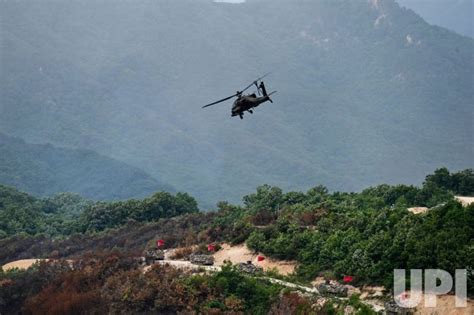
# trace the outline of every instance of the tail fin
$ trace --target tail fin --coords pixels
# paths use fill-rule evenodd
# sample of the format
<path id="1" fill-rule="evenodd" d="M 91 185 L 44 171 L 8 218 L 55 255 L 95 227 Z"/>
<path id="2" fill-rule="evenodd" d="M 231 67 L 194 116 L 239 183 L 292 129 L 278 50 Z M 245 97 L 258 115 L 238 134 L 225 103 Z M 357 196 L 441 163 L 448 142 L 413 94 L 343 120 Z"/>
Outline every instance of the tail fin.
<path id="1" fill-rule="evenodd" d="M 259 87 L 262 91 L 263 96 L 268 96 L 266 90 L 265 86 L 263 81 L 262 80 L 259 86 Z"/>
<path id="2" fill-rule="evenodd" d="M 271 95 L 277 92 L 275 91 L 274 91 L 269 94 L 268 95 L 263 81 L 262 80 L 259 86 L 259 87 L 262 91 L 262 93 L 264 97 L 268 97 L 269 101 L 273 103 L 273 102 L 270 98 Z"/>

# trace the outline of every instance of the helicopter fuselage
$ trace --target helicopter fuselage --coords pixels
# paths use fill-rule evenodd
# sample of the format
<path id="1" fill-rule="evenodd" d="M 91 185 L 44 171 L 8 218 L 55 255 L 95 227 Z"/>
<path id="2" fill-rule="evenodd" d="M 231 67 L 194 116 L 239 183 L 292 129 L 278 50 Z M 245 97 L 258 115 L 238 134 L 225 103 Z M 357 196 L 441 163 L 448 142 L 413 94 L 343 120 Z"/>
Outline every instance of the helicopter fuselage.
<path id="1" fill-rule="evenodd" d="M 270 97 L 268 96 L 257 97 L 253 94 L 249 95 L 246 95 L 242 96 L 235 100 L 233 105 L 232 108 L 232 116 L 238 116 L 242 115 L 245 111 L 248 111 L 254 108 L 267 101 L 270 101 Z"/>
<path id="2" fill-rule="evenodd" d="M 269 97 L 273 94 L 277 92 L 275 91 L 267 94 L 267 92 L 263 81 L 260 81 L 268 75 L 268 73 L 254 81 L 242 90 L 237 92 L 232 95 L 211 103 L 203 106 L 202 109 L 228 100 L 234 97 L 237 97 L 233 104 L 231 111 L 231 116 L 239 116 L 242 120 L 245 111 L 246 111 L 252 114 L 253 113 L 252 109 L 267 101 L 273 102 Z M 244 95 L 243 96 L 243 92 L 249 89 L 254 84 L 257 89 L 258 95 L 262 94 L 263 95 L 258 97 L 255 93 Z M 261 84 L 258 84 L 259 80 Z"/>

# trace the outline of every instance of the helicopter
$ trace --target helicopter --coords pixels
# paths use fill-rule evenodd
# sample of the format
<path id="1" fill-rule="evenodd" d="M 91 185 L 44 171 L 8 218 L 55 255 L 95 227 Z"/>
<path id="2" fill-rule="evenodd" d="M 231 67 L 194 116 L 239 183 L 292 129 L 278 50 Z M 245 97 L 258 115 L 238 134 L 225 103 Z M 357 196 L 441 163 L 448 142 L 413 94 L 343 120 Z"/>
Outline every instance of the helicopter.
<path id="1" fill-rule="evenodd" d="M 223 102 L 232 98 L 237 97 L 233 104 L 231 111 L 231 117 L 238 116 L 242 119 L 245 111 L 247 111 L 251 114 L 254 114 L 252 109 L 267 101 L 274 102 L 269 98 L 273 94 L 277 92 L 275 91 L 268 94 L 267 93 L 264 83 L 262 79 L 266 77 L 269 73 L 268 73 L 263 76 L 257 79 L 250 84 L 241 91 L 237 91 L 235 94 L 204 106 L 201 108 L 205 108 Z M 255 93 L 244 95 L 242 94 L 248 89 L 254 85 L 257 89 L 258 97 Z"/>

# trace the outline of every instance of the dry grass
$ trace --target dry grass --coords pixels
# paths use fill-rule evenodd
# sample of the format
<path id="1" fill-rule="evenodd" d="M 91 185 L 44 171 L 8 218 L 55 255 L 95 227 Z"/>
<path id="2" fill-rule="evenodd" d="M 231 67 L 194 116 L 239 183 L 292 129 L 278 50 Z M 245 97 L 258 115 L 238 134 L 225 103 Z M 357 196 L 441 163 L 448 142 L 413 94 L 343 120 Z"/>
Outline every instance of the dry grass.
<path id="1" fill-rule="evenodd" d="M 445 315 L 470 315 L 474 314 L 474 300 L 468 299 L 467 308 L 456 308 L 455 304 L 456 298 L 454 295 L 443 295 L 437 297 L 437 302 L 436 307 L 431 308 L 429 307 L 425 307 L 423 301 L 417 306 L 416 310 L 415 315 L 430 315 L 434 314 Z"/>
<path id="2" fill-rule="evenodd" d="M 174 260 L 187 260 L 189 257 L 194 251 L 194 247 L 192 246 L 186 246 L 188 247 L 183 247 L 174 249 L 170 255 L 169 254 L 169 259 Z"/>

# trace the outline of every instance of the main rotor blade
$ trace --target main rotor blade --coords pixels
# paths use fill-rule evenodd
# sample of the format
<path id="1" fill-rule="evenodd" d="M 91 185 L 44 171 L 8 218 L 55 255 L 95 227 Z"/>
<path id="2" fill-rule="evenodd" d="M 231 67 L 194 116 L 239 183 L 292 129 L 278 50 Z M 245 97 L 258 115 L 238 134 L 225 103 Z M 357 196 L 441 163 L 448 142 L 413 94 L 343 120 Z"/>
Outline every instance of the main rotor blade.
<path id="1" fill-rule="evenodd" d="M 256 86 L 258 95 L 260 96 L 261 95 L 260 91 L 260 87 L 259 87 L 257 82 L 254 82 L 255 86 Z"/>
<path id="2" fill-rule="evenodd" d="M 270 73 L 271 72 L 267 73 L 261 77 L 256 79 L 257 80 L 255 80 L 245 88 L 240 92 L 242 92 L 246 91 L 248 89 L 253 85 L 256 84 L 256 83 L 270 74 Z"/>
<path id="3" fill-rule="evenodd" d="M 219 103 L 230 99 L 238 95 L 238 93 L 233 95 L 220 100 L 206 105 L 201 108 L 203 108 L 211 106 Z"/>
<path id="4" fill-rule="evenodd" d="M 264 78 L 270 74 L 270 72 L 260 77 L 255 80 L 245 88 L 241 91 L 233 95 L 220 100 L 206 105 L 201 108 L 205 108 L 214 105 L 232 98 L 237 96 L 242 93 L 248 89 L 253 85 L 257 85 L 257 90 L 259 90 L 259 88 L 257 84 L 257 82 Z"/>

